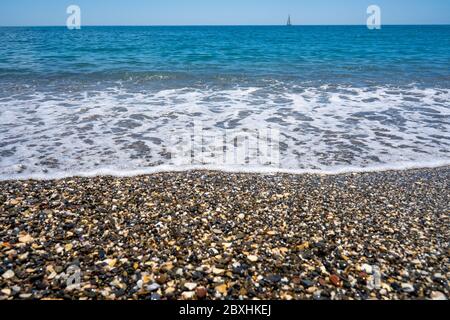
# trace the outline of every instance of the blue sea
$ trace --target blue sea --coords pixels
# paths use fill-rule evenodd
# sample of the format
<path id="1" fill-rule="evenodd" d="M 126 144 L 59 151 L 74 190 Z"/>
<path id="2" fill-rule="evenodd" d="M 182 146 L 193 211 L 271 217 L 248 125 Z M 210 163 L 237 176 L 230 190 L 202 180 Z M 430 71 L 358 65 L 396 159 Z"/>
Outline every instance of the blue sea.
<path id="1" fill-rule="evenodd" d="M 175 137 L 182 136 L 198 122 L 209 135 L 220 135 L 224 132 L 272 129 L 279 132 L 279 157 L 276 170 L 294 172 L 342 172 L 450 165 L 450 26 L 385 26 L 380 30 L 369 30 L 365 26 L 231 27 L 206 27 L 84 27 L 80 30 L 69 30 L 62 27 L 0 28 L 0 179 L 103 174 L 133 174 L 182 168 L 173 164 L 171 149 Z M 265 170 L 264 166 L 209 163 L 196 158 L 195 166 L 227 170 Z"/>

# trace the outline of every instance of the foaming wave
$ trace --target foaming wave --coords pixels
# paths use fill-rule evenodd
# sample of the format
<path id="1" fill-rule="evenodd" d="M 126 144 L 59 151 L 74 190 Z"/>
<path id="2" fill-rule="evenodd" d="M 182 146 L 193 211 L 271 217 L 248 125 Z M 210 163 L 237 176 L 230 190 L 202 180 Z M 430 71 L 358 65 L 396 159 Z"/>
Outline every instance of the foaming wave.
<path id="1" fill-rule="evenodd" d="M 131 170 L 104 168 L 88 171 L 81 171 L 79 172 L 73 171 L 46 173 L 8 175 L 0 177 L 0 181 L 13 180 L 57 180 L 75 177 L 90 178 L 104 176 L 108 176 L 121 178 L 141 176 L 162 173 L 198 171 L 204 171 L 234 173 L 263 174 L 271 175 L 276 174 L 284 174 L 301 175 L 305 174 L 318 175 L 340 175 L 352 173 L 366 173 L 409 170 L 420 169 L 428 169 L 450 167 L 450 160 L 441 160 L 443 161 L 425 162 L 410 162 L 391 164 L 378 165 L 371 167 L 349 167 L 331 168 L 327 170 L 301 169 L 286 169 L 260 166 L 262 167 L 243 166 L 239 167 L 233 166 L 196 165 L 184 166 L 178 166 L 164 165 L 139 169 Z"/>
<path id="2" fill-rule="evenodd" d="M 24 94 L 12 94 L 0 99 L 0 179 L 52 179 L 73 176 L 87 176 L 104 175 L 125 176 L 167 171 L 180 171 L 197 169 L 248 172 L 322 173 L 329 174 L 444 166 L 450 165 L 449 89 L 439 88 L 395 87 L 378 87 L 366 88 L 335 86 L 307 87 L 276 83 L 259 87 L 220 88 L 211 86 L 163 90 L 129 90 L 118 87 L 82 92 L 36 92 Z M 189 133 L 194 122 L 200 122 L 208 135 L 221 134 L 227 130 L 241 131 L 274 128 L 280 132 L 280 167 L 211 165 L 207 162 L 194 165 L 173 166 L 171 157 L 172 137 Z"/>

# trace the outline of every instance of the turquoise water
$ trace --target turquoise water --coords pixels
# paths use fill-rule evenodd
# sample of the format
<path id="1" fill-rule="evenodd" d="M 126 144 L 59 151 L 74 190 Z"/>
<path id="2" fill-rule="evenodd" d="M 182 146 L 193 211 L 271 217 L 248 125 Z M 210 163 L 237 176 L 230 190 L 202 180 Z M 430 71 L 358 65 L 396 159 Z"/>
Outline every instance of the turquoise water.
<path id="1" fill-rule="evenodd" d="M 386 26 L 379 30 L 369 30 L 364 26 L 313 26 L 302 27 L 88 27 L 71 31 L 64 28 L 0 28 L 0 177 L 11 177 L 88 172 L 103 170 L 123 172 L 169 165 L 169 137 L 177 135 L 198 120 L 209 131 L 257 129 L 271 127 L 280 130 L 282 139 L 280 169 L 328 171 L 409 165 L 443 164 L 449 162 L 450 39 L 450 26 Z"/>

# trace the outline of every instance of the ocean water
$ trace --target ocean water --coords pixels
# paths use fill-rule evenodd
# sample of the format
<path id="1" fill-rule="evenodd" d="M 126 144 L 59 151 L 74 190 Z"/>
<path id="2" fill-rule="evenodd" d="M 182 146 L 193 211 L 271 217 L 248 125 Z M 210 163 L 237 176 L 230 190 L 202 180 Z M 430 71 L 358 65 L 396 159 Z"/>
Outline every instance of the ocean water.
<path id="1" fill-rule="evenodd" d="M 0 28 L 0 179 L 103 174 L 131 174 L 187 168 L 189 163 L 174 166 L 172 149 L 175 138 L 185 135 L 199 122 L 207 134 L 220 136 L 223 132 L 272 129 L 279 132 L 279 162 L 268 167 L 245 163 L 211 163 L 197 159 L 191 166 L 228 170 L 314 172 L 366 171 L 390 168 L 425 167 L 450 164 L 450 26 L 386 26 L 379 30 L 369 30 L 364 26 L 305 26 L 301 27 L 87 27 L 72 31 L 65 28 Z"/>

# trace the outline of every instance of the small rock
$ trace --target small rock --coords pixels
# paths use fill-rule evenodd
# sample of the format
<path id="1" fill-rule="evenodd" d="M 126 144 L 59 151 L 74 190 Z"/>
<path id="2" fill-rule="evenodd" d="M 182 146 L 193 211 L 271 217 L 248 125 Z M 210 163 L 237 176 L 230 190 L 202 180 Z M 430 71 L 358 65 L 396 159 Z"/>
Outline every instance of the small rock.
<path id="1" fill-rule="evenodd" d="M 177 290 L 173 287 L 170 287 L 165 290 L 165 294 L 168 296 L 172 296 L 175 292 Z"/>
<path id="2" fill-rule="evenodd" d="M 9 201 L 10 204 L 16 206 L 14 205 L 18 205 L 21 201 L 18 199 L 13 199 Z"/>
<path id="3" fill-rule="evenodd" d="M 29 243 L 33 241 L 33 238 L 28 234 L 26 234 L 19 237 L 19 242 L 24 243 Z"/>
<path id="4" fill-rule="evenodd" d="M 188 300 L 190 300 L 194 298 L 195 294 L 195 292 L 191 291 L 187 292 L 183 292 L 182 295 L 183 299 Z"/>
<path id="5" fill-rule="evenodd" d="M 3 289 L 1 291 L 3 294 L 8 296 L 11 295 L 11 291 L 12 293 L 11 289 L 7 288 Z"/>
<path id="6" fill-rule="evenodd" d="M 435 273 L 433 276 L 434 279 L 444 279 L 443 275 L 440 273 Z"/>
<path id="7" fill-rule="evenodd" d="M 312 281 L 307 279 L 303 279 L 302 281 L 301 279 L 301 283 L 304 287 L 308 288 L 313 287 L 315 283 Z"/>
<path id="8" fill-rule="evenodd" d="M 10 279 L 14 277 L 15 275 L 14 271 L 10 270 L 8 270 L 4 273 L 3 273 L 2 277 L 5 279 Z"/>
<path id="9" fill-rule="evenodd" d="M 156 291 L 160 288 L 160 285 L 156 283 L 154 283 L 152 284 L 147 286 L 147 290 L 151 292 Z"/>
<path id="10" fill-rule="evenodd" d="M 250 262 L 256 262 L 258 261 L 258 257 L 255 255 L 248 255 L 247 258 Z"/>
<path id="11" fill-rule="evenodd" d="M 207 296 L 207 292 L 206 288 L 202 287 L 198 287 L 195 292 L 196 292 L 196 294 L 197 298 L 202 299 L 203 299 Z"/>
<path id="12" fill-rule="evenodd" d="M 220 269 L 215 267 L 212 269 L 213 274 L 218 275 L 220 275 L 224 273 L 225 271 L 224 269 Z"/>
<path id="13" fill-rule="evenodd" d="M 164 285 L 162 284 L 166 283 L 167 279 L 167 275 L 163 274 L 162 274 L 158 276 L 157 276 L 155 280 L 159 285 Z"/>
<path id="14" fill-rule="evenodd" d="M 317 290 L 318 292 L 318 288 L 314 286 L 309 288 L 306 290 L 307 293 L 312 294 L 316 292 Z"/>
<path id="15" fill-rule="evenodd" d="M 208 250 L 211 255 L 215 256 L 219 254 L 219 251 L 218 250 L 214 248 L 211 248 Z"/>
<path id="16" fill-rule="evenodd" d="M 190 291 L 193 291 L 197 286 L 197 284 L 195 283 L 185 283 L 184 286 L 186 288 Z"/>
<path id="17" fill-rule="evenodd" d="M 370 275 L 371 274 L 373 273 L 373 268 L 372 266 L 367 264 L 363 264 L 361 267 L 361 271 L 365 272 L 365 273 Z"/>
<path id="18" fill-rule="evenodd" d="M 334 286 L 339 287 L 341 286 L 341 282 L 340 278 L 336 275 L 331 275 L 330 277 L 330 281 Z"/>
<path id="19" fill-rule="evenodd" d="M 215 290 L 223 295 L 227 294 L 227 289 L 228 289 L 226 284 L 224 284 L 217 286 L 215 289 Z"/>
<path id="20" fill-rule="evenodd" d="M 161 295 L 157 294 L 158 293 L 153 293 L 152 295 L 151 293 L 150 300 L 156 301 L 161 300 Z"/>
<path id="21" fill-rule="evenodd" d="M 433 291 L 431 294 L 431 299 L 434 300 L 444 301 L 448 300 L 444 293 L 437 291 Z"/>
<path id="22" fill-rule="evenodd" d="M 320 300 L 322 295 L 322 292 L 319 290 L 318 290 L 314 292 L 313 295 L 313 299 L 316 300 Z"/>
<path id="23" fill-rule="evenodd" d="M 268 281 L 272 283 L 277 283 L 281 281 L 282 279 L 282 277 L 278 275 L 270 275 L 265 279 Z"/>
<path id="24" fill-rule="evenodd" d="M 117 261 L 117 259 L 107 259 L 104 261 L 109 267 L 113 268 L 116 265 Z"/>
<path id="25" fill-rule="evenodd" d="M 412 284 L 407 283 L 403 283 L 401 286 L 403 291 L 407 293 L 411 293 L 415 291 L 415 289 Z"/>

